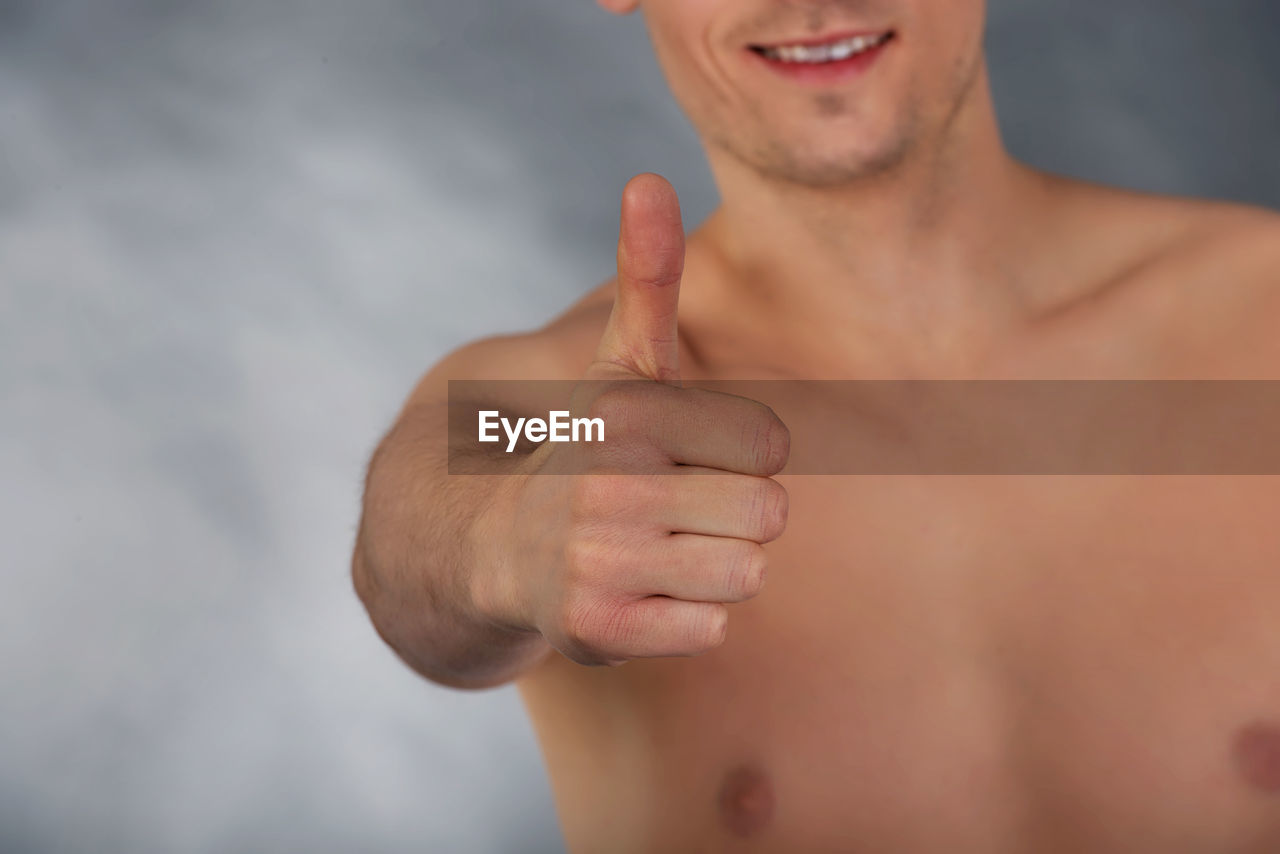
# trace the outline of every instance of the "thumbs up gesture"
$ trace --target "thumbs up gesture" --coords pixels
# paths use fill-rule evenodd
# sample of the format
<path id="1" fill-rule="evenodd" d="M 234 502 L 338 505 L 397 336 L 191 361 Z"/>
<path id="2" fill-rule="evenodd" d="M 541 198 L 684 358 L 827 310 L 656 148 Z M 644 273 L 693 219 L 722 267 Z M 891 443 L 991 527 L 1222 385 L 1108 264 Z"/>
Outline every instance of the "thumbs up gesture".
<path id="1" fill-rule="evenodd" d="M 762 590 L 766 559 L 762 545 L 780 536 L 786 524 L 787 491 L 771 477 L 783 469 L 789 453 L 789 431 L 767 406 L 741 397 L 679 386 L 678 301 L 684 262 L 684 236 L 676 191 L 661 177 L 647 173 L 632 179 L 623 191 L 615 303 L 595 355 L 575 393 L 574 408 L 605 421 L 608 441 L 601 445 L 542 445 L 531 455 L 524 474 L 511 479 L 501 530 L 502 547 L 482 592 L 474 597 L 492 621 L 509 629 L 539 632 L 554 649 L 582 664 L 618 664 L 634 658 L 697 655 L 719 646 L 727 634 L 728 604 L 748 600 Z"/>
<path id="2" fill-rule="evenodd" d="M 617 377 L 646 378 L 661 382 L 678 380 L 678 300 L 684 264 L 684 235 L 678 201 L 674 189 L 658 175 L 644 174 L 632 179 L 623 192 L 617 260 L 617 293 L 614 306 L 587 379 Z"/>

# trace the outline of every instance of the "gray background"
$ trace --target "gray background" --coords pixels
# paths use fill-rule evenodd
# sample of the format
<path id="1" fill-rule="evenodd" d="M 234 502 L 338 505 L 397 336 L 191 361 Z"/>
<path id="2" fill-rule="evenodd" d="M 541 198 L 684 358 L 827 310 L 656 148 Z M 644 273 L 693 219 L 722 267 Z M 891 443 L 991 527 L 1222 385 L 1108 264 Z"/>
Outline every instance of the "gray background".
<path id="1" fill-rule="evenodd" d="M 512 689 L 465 695 L 414 678 L 377 640 L 350 590 L 347 571 L 364 461 L 418 374 L 450 348 L 475 336 L 538 324 L 611 271 L 618 189 L 635 171 L 660 170 L 680 189 L 691 226 L 715 201 L 694 137 L 666 95 L 638 18 L 619 22 L 584 0 L 135 0 L 0 2 L 0 850 L 8 852 L 432 851 L 555 852 L 561 845 L 536 747 Z M 1106 4 L 1003 0 L 992 7 L 990 45 L 999 106 L 1012 150 L 1050 169 L 1140 188 L 1280 205 L 1280 59 L 1267 50 L 1280 34 L 1280 12 L 1271 0 L 1122 0 Z"/>

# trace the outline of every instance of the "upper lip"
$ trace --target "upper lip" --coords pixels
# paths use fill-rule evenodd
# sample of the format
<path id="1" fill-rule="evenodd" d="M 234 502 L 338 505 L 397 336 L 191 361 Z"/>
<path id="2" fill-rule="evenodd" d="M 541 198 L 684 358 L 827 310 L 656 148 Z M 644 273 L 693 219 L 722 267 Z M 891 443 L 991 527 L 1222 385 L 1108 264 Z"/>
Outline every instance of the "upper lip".
<path id="1" fill-rule="evenodd" d="M 771 49 L 789 46 L 797 46 L 810 47 L 827 44 L 861 36 L 883 36 L 894 32 L 888 28 L 882 29 L 868 29 L 839 31 L 815 37 L 811 36 L 765 42 L 752 42 L 749 46 L 755 48 Z"/>

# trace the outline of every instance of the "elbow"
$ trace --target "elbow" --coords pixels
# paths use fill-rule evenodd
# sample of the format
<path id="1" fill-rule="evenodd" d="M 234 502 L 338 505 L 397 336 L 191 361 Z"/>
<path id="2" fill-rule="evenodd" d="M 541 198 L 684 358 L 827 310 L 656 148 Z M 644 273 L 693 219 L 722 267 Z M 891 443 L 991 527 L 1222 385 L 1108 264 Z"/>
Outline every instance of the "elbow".
<path id="1" fill-rule="evenodd" d="M 438 661 L 425 653 L 434 646 L 425 638 L 418 638 L 415 643 L 407 641 L 406 636 L 416 634 L 403 625 L 396 626 L 391 614 L 387 597 L 367 553 L 362 535 L 358 535 L 351 559 L 351 580 L 356 596 L 363 606 L 376 634 L 404 664 L 419 676 L 441 686 L 460 690 L 477 691 L 499 687 L 509 682 L 518 674 L 513 672 L 476 670 L 473 662 L 466 661 L 453 663 Z"/>
<path id="2" fill-rule="evenodd" d="M 351 580 L 355 594 L 364 607 L 372 616 L 371 603 L 373 596 L 373 587 L 372 578 L 367 565 L 367 559 L 364 553 L 363 530 L 357 536 L 353 550 L 350 565 Z"/>

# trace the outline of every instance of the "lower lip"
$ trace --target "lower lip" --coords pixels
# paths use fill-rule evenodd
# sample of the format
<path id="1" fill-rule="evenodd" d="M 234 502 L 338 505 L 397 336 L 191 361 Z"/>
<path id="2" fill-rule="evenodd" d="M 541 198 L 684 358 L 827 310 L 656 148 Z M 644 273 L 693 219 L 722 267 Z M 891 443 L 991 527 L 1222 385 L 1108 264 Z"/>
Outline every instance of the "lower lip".
<path id="1" fill-rule="evenodd" d="M 824 85 L 841 82 L 865 73 L 895 39 L 891 38 L 881 44 L 845 59 L 821 63 L 785 62 L 767 57 L 753 50 L 747 49 L 751 57 L 766 68 L 788 79 L 798 82 L 811 84 Z"/>

